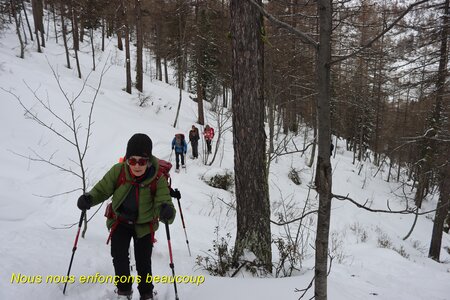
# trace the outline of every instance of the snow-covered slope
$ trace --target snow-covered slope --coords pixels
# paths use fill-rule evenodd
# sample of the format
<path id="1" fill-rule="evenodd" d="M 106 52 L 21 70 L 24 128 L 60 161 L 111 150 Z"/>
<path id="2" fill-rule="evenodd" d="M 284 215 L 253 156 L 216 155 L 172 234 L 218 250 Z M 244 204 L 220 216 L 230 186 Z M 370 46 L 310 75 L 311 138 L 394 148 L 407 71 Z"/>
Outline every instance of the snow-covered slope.
<path id="1" fill-rule="evenodd" d="M 75 149 L 60 137 L 26 117 L 15 96 L 57 130 L 72 139 L 69 129 L 43 109 L 38 102 L 38 97 L 67 122 L 70 116 L 67 102 L 57 83 L 56 77 L 70 100 L 77 96 L 91 69 L 90 45 L 84 45 L 80 54 L 83 78 L 78 80 L 76 70 L 65 68 L 64 49 L 50 38 L 42 54 L 36 52 L 34 45 L 28 45 L 24 61 L 17 57 L 18 45 L 14 32 L 10 29 L 0 39 L 1 154 L 0 185 L 2 192 L 0 200 L 0 299 L 107 299 L 113 296 L 114 285 L 110 284 L 80 282 L 80 276 L 113 274 L 102 207 L 89 224 L 86 238 L 79 241 L 71 273 L 76 282 L 68 284 L 67 296 L 62 295 L 63 284 L 45 282 L 49 275 L 55 280 L 67 273 L 80 212 L 75 205 L 80 192 L 64 193 L 81 187 L 81 179 L 42 162 L 32 161 L 20 156 L 43 157 L 69 169 L 77 170 Z M 359 209 L 349 202 L 333 200 L 330 255 L 334 257 L 329 278 L 329 299 L 449 299 L 449 254 L 443 249 L 441 257 L 445 263 L 439 264 L 427 258 L 432 225 L 432 214 L 420 216 L 411 237 L 403 242 L 414 220 L 414 216 L 407 215 L 372 213 Z M 179 216 L 171 227 L 176 275 L 206 276 L 203 284 L 178 284 L 179 299 L 196 300 L 255 299 L 297 299 L 301 293 L 295 290 L 307 287 L 313 276 L 315 217 L 304 220 L 301 227 L 303 242 L 301 267 L 289 278 L 253 278 L 245 271 L 234 278 L 213 277 L 196 265 L 196 257 L 205 255 L 216 237 L 215 227 L 221 236 L 231 233 L 233 242 L 235 230 L 235 213 L 223 202 L 233 202 L 233 194 L 207 185 L 202 178 L 233 169 L 232 138 L 229 131 L 225 136 L 218 157 L 212 166 L 204 166 L 200 160 L 187 160 L 187 173 L 172 174 L 173 185 L 182 191 L 182 204 L 192 256 L 188 255 L 183 228 Z M 170 142 L 175 133 L 182 132 L 186 134 L 196 119 L 196 104 L 184 93 L 177 128 L 173 127 L 179 94 L 178 89 L 145 76 L 144 95 L 150 97 L 147 107 L 139 107 L 137 90 L 131 96 L 123 91 L 125 76 L 123 66 L 123 55 L 110 40 L 104 53 L 97 51 L 97 70 L 91 73 L 83 92 L 75 104 L 82 138 L 86 136 L 87 115 L 105 65 L 106 69 L 94 108 L 92 132 L 85 161 L 89 187 L 96 183 L 125 151 L 127 139 L 136 132 L 145 132 L 153 139 L 155 156 L 170 159 Z M 372 208 L 387 209 L 386 202 L 395 211 L 405 206 L 402 185 L 385 182 L 386 174 L 381 172 L 375 177 L 376 168 L 367 162 L 358 176 L 359 166 L 352 165 L 352 157 L 341 141 L 337 146 L 337 156 L 332 159 L 334 193 L 348 196 L 362 203 L 367 202 Z M 270 181 L 273 217 L 285 206 L 292 206 L 291 211 L 300 213 L 306 202 L 306 211 L 315 209 L 318 200 L 313 190 L 308 197 L 308 185 L 312 177 L 312 170 L 306 167 L 307 155 L 280 156 L 270 167 Z M 169 258 L 164 230 L 159 230 L 153 256 L 153 275 L 170 275 Z M 156 284 L 160 299 L 175 299 L 172 284 Z M 287 178 L 290 167 L 300 170 L 302 184 L 297 186 Z M 272 226 L 274 238 L 286 235 L 285 227 Z M 450 246 L 449 236 L 444 234 L 442 248 Z M 207 122 L 215 126 L 214 114 L 207 113 Z M 434 208 L 435 200 L 425 203 L 425 210 Z M 274 245 L 274 263 L 279 259 Z M 289 228 L 296 233 L 297 222 Z M 89 217 L 96 211 L 96 207 L 89 211 Z M 310 289 L 306 295 L 308 299 L 313 295 Z M 297 144 L 304 142 L 299 135 Z M 134 299 L 139 298 L 136 287 Z"/>

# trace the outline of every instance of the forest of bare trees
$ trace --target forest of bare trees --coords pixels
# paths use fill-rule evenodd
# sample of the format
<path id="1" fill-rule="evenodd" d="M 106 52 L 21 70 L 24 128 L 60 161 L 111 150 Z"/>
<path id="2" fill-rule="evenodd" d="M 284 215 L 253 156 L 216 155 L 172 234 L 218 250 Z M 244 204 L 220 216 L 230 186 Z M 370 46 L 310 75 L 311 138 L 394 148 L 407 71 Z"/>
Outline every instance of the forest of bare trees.
<path id="1" fill-rule="evenodd" d="M 418 210 L 433 193 L 440 193 L 428 256 L 438 262 L 443 229 L 448 232 L 450 221 L 449 207 L 450 197 L 450 137 L 448 79 L 449 0 L 424 0 L 395 2 L 386 0 L 335 1 L 279 0 L 274 1 L 176 0 L 68 0 L 1 0 L 0 5 L 0 30 L 13 27 L 17 35 L 18 57 L 26 58 L 26 51 L 45 52 L 46 43 L 53 42 L 65 45 L 67 68 L 77 67 L 79 77 L 83 79 L 78 60 L 79 43 L 86 41 L 92 44 L 93 70 L 95 66 L 94 35 L 102 40 L 102 51 L 106 39 L 114 40 L 126 59 L 123 88 L 127 93 L 146 92 L 142 77 L 151 76 L 155 80 L 169 82 L 169 69 L 175 70 L 177 88 L 194 93 L 198 104 L 198 124 L 204 124 L 203 101 L 226 107 L 232 102 L 235 149 L 237 203 L 239 252 L 244 248 L 253 249 L 266 268 L 271 257 L 267 173 L 264 168 L 276 142 L 276 127 L 285 134 L 300 134 L 299 125 L 304 124 L 312 129 L 318 149 L 315 187 L 319 195 L 319 215 L 316 246 L 316 256 L 321 250 L 322 266 L 316 265 L 316 281 L 325 278 L 325 293 L 316 292 L 316 299 L 326 299 L 327 243 L 332 189 L 329 150 L 332 137 L 353 152 L 353 164 L 368 160 L 377 166 L 387 166 L 386 181 L 401 181 L 415 193 L 414 204 Z M 252 145 L 242 139 L 252 132 L 258 140 L 266 139 L 268 147 L 261 153 L 250 151 Z M 144 55 L 150 51 L 154 72 L 146 74 Z M 257 225 L 267 232 L 250 232 L 249 228 Z M 254 161 L 244 157 L 249 152 L 255 153 Z M 253 199 L 243 198 L 239 191 L 247 195 L 252 191 Z M 136 47 L 135 58 L 130 55 L 130 47 Z M 407 181 L 399 175 L 406 171 Z M 261 178 L 248 178 L 249 173 Z M 264 204 L 254 206 L 257 200 Z M 257 240 L 264 242 L 255 246 Z"/>

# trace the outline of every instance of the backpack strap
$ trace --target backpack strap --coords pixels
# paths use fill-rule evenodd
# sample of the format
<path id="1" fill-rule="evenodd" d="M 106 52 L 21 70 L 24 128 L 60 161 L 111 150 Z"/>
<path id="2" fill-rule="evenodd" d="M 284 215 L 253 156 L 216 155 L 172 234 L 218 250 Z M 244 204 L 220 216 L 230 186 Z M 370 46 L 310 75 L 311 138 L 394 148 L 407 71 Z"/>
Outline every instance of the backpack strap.
<path id="1" fill-rule="evenodd" d="M 125 168 L 125 164 L 123 164 L 118 178 L 117 180 L 115 189 L 116 189 L 127 182 Z"/>
<path id="2" fill-rule="evenodd" d="M 156 194 L 157 189 L 157 185 L 160 179 L 163 174 L 162 168 L 160 167 L 156 176 L 151 182 L 149 185 L 151 193 L 152 198 L 154 198 Z"/>
<path id="3" fill-rule="evenodd" d="M 159 167 L 158 170 L 157 174 L 154 179 L 153 179 L 149 185 L 151 192 L 151 196 L 154 198 L 156 194 L 157 190 L 157 185 L 162 176 L 163 176 L 167 179 L 167 183 L 170 190 L 171 186 L 171 181 L 169 173 L 172 166 L 173 165 L 169 162 L 162 160 L 158 160 Z"/>

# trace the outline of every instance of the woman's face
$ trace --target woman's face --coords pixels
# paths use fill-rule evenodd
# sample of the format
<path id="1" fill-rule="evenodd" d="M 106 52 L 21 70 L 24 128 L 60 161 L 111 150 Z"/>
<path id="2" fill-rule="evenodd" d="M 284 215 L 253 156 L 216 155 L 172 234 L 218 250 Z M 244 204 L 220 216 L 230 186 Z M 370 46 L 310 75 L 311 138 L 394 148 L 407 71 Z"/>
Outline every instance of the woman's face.
<path id="1" fill-rule="evenodd" d="M 127 159 L 127 164 L 129 165 L 130 169 L 133 174 L 134 175 L 138 177 L 144 174 L 148 166 L 149 162 L 149 158 L 145 157 L 135 156 L 131 156 L 131 157 Z"/>

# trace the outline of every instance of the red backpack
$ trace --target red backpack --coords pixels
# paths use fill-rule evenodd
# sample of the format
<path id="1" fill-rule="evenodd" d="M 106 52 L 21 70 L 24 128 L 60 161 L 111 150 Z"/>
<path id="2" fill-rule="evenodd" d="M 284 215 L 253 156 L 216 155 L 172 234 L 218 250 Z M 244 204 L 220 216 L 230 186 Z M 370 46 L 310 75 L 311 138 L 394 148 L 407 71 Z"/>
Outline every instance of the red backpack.
<path id="1" fill-rule="evenodd" d="M 159 167 L 157 175 L 154 178 L 148 185 L 151 191 L 152 198 L 154 198 L 156 194 L 157 189 L 157 185 L 162 175 L 166 178 L 169 190 L 171 190 L 171 184 L 170 171 L 173 165 L 169 162 L 158 158 L 158 163 Z M 104 216 L 110 219 L 114 219 L 116 220 L 111 228 L 109 236 L 106 243 L 108 244 L 110 240 L 112 235 L 120 221 L 117 217 L 112 208 L 112 202 L 107 205 Z M 122 166 L 121 171 L 117 180 L 116 185 L 116 189 L 127 182 L 125 168 L 125 163 Z M 152 232 L 152 243 L 156 243 L 156 239 L 154 237 L 154 232 Z M 151 222 L 150 224 L 151 230 L 153 227 L 153 223 L 159 221 L 156 219 Z M 120 158 L 118 162 L 124 162 L 124 158 Z"/>

